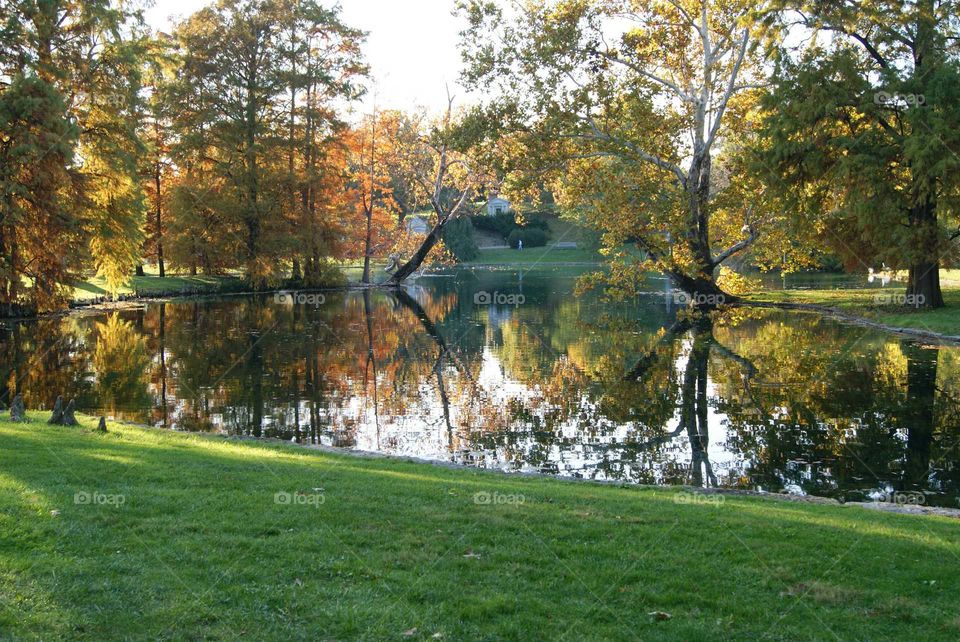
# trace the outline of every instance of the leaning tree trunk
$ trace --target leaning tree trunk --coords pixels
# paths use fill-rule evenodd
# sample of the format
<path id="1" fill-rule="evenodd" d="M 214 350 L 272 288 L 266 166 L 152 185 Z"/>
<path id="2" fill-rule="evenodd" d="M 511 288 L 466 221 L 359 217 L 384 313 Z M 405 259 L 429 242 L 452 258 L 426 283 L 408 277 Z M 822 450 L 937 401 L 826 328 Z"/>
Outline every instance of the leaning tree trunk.
<path id="1" fill-rule="evenodd" d="M 438 222 L 429 233 L 413 256 L 396 271 L 388 281 L 390 285 L 396 286 L 400 285 L 403 281 L 419 268 L 430 252 L 440 239 L 443 230 L 450 217 L 446 217 Z"/>

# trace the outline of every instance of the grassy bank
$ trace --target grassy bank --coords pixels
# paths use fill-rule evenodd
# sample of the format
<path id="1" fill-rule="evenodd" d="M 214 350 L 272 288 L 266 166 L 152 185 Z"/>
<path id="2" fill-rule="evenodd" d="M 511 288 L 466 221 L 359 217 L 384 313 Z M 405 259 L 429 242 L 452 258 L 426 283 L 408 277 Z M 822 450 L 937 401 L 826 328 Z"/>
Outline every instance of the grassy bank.
<path id="1" fill-rule="evenodd" d="M 897 304 L 906 290 L 889 288 L 881 289 L 790 290 L 768 291 L 746 296 L 748 300 L 782 303 L 796 303 L 818 305 L 835 309 L 839 311 L 895 327 L 916 329 L 950 335 L 960 335 L 960 315 L 957 310 L 960 306 L 960 287 L 944 287 L 943 291 L 946 307 L 938 310 L 917 309 Z"/>
<path id="2" fill-rule="evenodd" d="M 242 289 L 242 280 L 235 275 L 219 276 L 199 275 L 195 276 L 185 275 L 171 275 L 163 277 L 153 274 L 147 274 L 143 276 L 134 276 L 128 285 L 121 288 L 117 295 L 124 296 L 171 296 L 185 294 L 212 294 L 220 292 L 233 292 Z M 109 297 L 105 280 L 99 277 L 94 277 L 74 286 L 74 302 L 83 303 Z"/>
<path id="3" fill-rule="evenodd" d="M 81 428 L 49 427 L 36 414 L 32 423 L 0 425 L 0 638 L 87 639 L 519 639 L 951 639 L 960 635 L 957 607 L 960 525 L 956 520 L 880 513 L 859 508 L 685 494 L 678 490 L 616 487 L 504 476 L 388 460 L 338 456 L 299 448 L 110 425 L 107 435 L 92 433 L 92 418 Z"/>

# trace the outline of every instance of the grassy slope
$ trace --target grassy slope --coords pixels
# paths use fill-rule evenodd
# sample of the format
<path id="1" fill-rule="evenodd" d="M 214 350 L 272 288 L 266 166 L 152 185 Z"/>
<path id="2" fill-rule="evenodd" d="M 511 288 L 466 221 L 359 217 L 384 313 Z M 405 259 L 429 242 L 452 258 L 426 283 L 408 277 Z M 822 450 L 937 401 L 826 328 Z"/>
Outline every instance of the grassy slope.
<path id="1" fill-rule="evenodd" d="M 887 289 L 880 291 L 876 289 L 798 290 L 770 291 L 755 294 L 747 297 L 753 300 L 812 304 L 830 307 L 851 314 L 897 327 L 911 328 L 951 335 L 960 335 L 960 314 L 956 311 L 960 304 L 960 288 L 944 287 L 943 292 L 947 308 L 932 311 L 920 310 L 899 306 L 876 306 L 876 296 L 903 294 L 904 290 L 894 289 Z"/>
<path id="2" fill-rule="evenodd" d="M 240 280 L 237 276 L 171 275 L 162 278 L 154 274 L 132 277 L 130 284 L 120 289 L 119 295 L 159 296 L 179 294 L 208 293 L 236 290 L 240 285 Z M 105 280 L 99 277 L 93 277 L 74 286 L 74 300 L 79 302 L 108 296 Z"/>
<path id="3" fill-rule="evenodd" d="M 36 419 L 28 425 L 0 424 L 0 638 L 139 639 L 432 639 L 568 639 L 956 639 L 960 634 L 956 597 L 960 589 L 960 523 L 944 518 L 895 515 L 861 509 L 726 497 L 722 504 L 678 503 L 679 491 L 564 483 L 547 479 L 511 477 L 387 460 L 336 456 L 299 448 L 115 426 L 105 436 L 75 428 L 49 427 Z M 81 491 L 124 496 L 123 506 L 75 504 L 74 494 Z M 322 505 L 275 504 L 275 492 L 323 494 Z M 481 505 L 472 499 L 477 492 L 524 496 L 521 504 Z M 673 616 L 661 621 L 649 614 L 658 610 Z"/>
<path id="4" fill-rule="evenodd" d="M 498 265 L 509 264 L 524 265 L 562 263 L 597 263 L 603 258 L 595 252 L 579 248 L 575 249 L 557 249 L 549 247 L 534 247 L 521 250 L 511 249 L 481 249 L 475 260 L 461 263 L 461 265 Z"/>
<path id="5" fill-rule="evenodd" d="M 477 258 L 472 261 L 463 263 L 463 265 L 520 265 L 570 263 L 597 263 L 604 259 L 598 252 L 583 248 L 583 229 L 574 224 L 556 217 L 548 217 L 549 239 L 546 247 L 529 247 L 523 250 L 509 249 L 481 249 Z M 576 242 L 581 246 L 574 249 L 557 249 L 551 246 L 558 242 Z"/>

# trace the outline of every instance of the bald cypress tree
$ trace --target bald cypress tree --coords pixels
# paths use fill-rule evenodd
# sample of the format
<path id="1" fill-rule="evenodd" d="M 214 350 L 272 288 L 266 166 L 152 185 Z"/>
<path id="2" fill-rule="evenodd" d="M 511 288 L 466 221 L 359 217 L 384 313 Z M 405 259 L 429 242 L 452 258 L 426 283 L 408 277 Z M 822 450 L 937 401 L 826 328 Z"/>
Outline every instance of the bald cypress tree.
<path id="1" fill-rule="evenodd" d="M 759 168 L 767 174 L 769 187 L 782 193 L 791 209 L 825 231 L 824 239 L 852 265 L 862 268 L 884 265 L 909 272 L 907 294 L 914 305 L 935 308 L 944 306 L 939 277 L 941 264 L 955 259 L 960 189 L 960 78 L 960 18 L 951 3 L 890 1 L 863 3 L 818 0 L 814 2 L 778 2 L 766 19 L 776 34 L 794 34 L 789 40 L 803 43 L 792 47 L 780 42 L 774 89 L 767 98 Z"/>

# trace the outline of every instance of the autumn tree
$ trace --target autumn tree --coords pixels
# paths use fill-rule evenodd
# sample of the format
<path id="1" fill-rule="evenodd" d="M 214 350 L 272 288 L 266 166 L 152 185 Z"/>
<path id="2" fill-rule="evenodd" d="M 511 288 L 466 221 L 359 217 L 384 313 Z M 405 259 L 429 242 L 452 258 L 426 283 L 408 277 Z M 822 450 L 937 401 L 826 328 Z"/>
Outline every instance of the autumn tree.
<path id="1" fill-rule="evenodd" d="M 3 231 L 7 307 L 48 308 L 64 303 L 73 281 L 81 277 L 85 250 L 110 290 L 115 291 L 127 280 L 138 259 L 142 221 L 142 192 L 138 183 L 135 160 L 142 150 L 134 125 L 140 87 L 138 69 L 144 35 L 139 14 L 133 9 L 104 0 L 86 2 L 15 0 L 4 3 L 0 26 L 3 36 L 0 52 L 0 88 L 8 115 L 0 139 L 11 155 L 6 158 L 3 170 L 11 180 L 6 190 L 0 224 Z M 31 239 L 36 239 L 46 247 L 40 250 Z"/>
<path id="2" fill-rule="evenodd" d="M 178 52 L 182 66 L 175 100 L 189 106 L 178 117 L 179 147 L 187 171 L 207 172 L 214 178 L 213 193 L 200 192 L 208 182 L 187 181 L 197 187 L 177 201 L 193 216 L 214 216 L 221 234 L 230 237 L 219 250 L 238 249 L 247 280 L 257 289 L 284 277 L 291 258 L 297 264 L 306 259 L 306 271 L 319 264 L 325 249 L 318 191 L 326 177 L 321 176 L 325 151 L 341 129 L 333 102 L 358 95 L 352 79 L 363 72 L 358 47 L 362 34 L 343 25 L 336 10 L 328 10 L 313 2 L 289 2 L 285 0 L 223 0 L 194 14 L 177 28 Z"/>
<path id="3" fill-rule="evenodd" d="M 164 253 L 164 236 L 167 228 L 174 171 L 171 155 L 172 141 L 172 114 L 174 107 L 167 93 L 176 73 L 175 61 L 170 54 L 172 44 L 170 36 L 158 33 L 149 43 L 149 55 L 145 57 L 144 84 L 147 95 L 144 99 L 139 120 L 140 136 L 148 150 L 141 163 L 141 175 L 145 186 L 149 223 L 144 255 L 153 257 L 161 279 L 167 273 Z"/>
<path id="4" fill-rule="evenodd" d="M 80 238 L 77 222 L 71 207 L 71 176 L 67 168 L 71 165 L 78 131 L 68 118 L 65 100 L 53 85 L 35 76 L 18 76 L 0 91 L 0 296 L 5 314 L 10 317 L 32 309 L 46 309 L 64 303 L 69 296 L 67 285 L 77 273 L 79 258 L 73 247 Z M 24 284 L 24 276 L 31 280 Z"/>
<path id="5" fill-rule="evenodd" d="M 448 106 L 442 118 L 418 132 L 405 136 L 398 154 L 410 178 L 410 184 L 430 206 L 436 218 L 430 230 L 405 262 L 394 271 L 388 281 L 391 286 L 398 286 L 419 268 L 442 240 L 444 229 L 450 221 L 468 212 L 472 198 L 490 179 L 489 173 L 474 151 L 477 144 L 477 132 L 471 129 L 469 120 L 453 112 L 453 97 L 448 96 Z"/>
<path id="6" fill-rule="evenodd" d="M 460 12 L 470 23 L 463 35 L 467 82 L 481 86 L 495 96 L 486 111 L 496 136 L 510 134 L 523 151 L 512 169 L 528 181 L 550 173 L 562 207 L 591 212 L 611 252 L 623 242 L 635 243 L 649 260 L 638 264 L 633 255 L 623 257 L 613 274 L 632 281 L 639 271 L 653 267 L 666 272 L 680 289 L 700 295 L 726 295 L 716 283 L 716 268 L 753 245 L 762 231 L 763 198 L 724 208 L 737 224 L 718 225 L 715 203 L 722 185 L 715 180 L 715 162 L 722 144 L 738 133 L 734 105 L 740 99 L 746 109 L 761 66 L 748 18 L 754 3 L 731 0 L 619 0 L 608 2 L 588 0 L 538 0 L 515 7 L 510 14 L 493 3 L 472 0 L 460 2 Z"/>
<path id="7" fill-rule="evenodd" d="M 348 226 L 354 230 L 347 233 L 357 240 L 353 254 L 363 259 L 362 283 L 371 284 L 370 263 L 376 254 L 381 254 L 398 232 L 398 207 L 393 197 L 389 168 L 400 164 L 395 144 L 398 137 L 402 115 L 398 112 L 374 112 L 353 130 L 347 142 L 350 148 L 350 162 L 349 166 L 353 188 L 352 196 L 359 220 L 354 219 Z"/>

